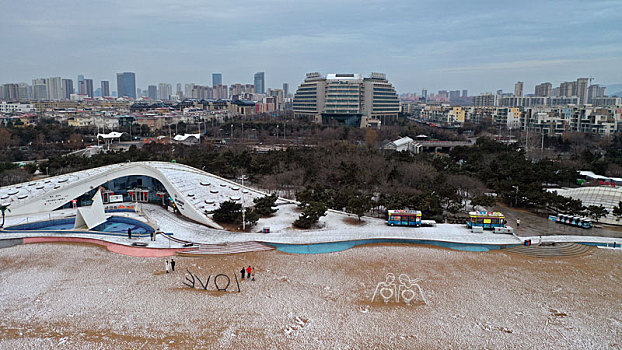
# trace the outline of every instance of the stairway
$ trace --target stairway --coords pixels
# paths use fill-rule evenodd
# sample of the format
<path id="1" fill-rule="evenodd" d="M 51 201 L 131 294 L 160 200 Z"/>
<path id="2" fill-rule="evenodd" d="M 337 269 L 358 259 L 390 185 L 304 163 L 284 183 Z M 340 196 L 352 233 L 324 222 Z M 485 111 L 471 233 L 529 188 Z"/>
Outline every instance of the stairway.
<path id="1" fill-rule="evenodd" d="M 183 256 L 217 255 L 242 253 L 251 252 L 266 251 L 275 249 L 275 248 L 253 241 L 249 241 L 247 242 L 231 242 L 220 244 L 198 244 L 198 249 L 178 253 L 178 255 Z"/>
<path id="2" fill-rule="evenodd" d="M 557 243 L 554 245 L 543 245 L 521 246 L 516 246 L 505 249 L 504 251 L 519 254 L 542 258 L 549 257 L 574 257 L 588 254 L 594 247 L 577 243 Z"/>

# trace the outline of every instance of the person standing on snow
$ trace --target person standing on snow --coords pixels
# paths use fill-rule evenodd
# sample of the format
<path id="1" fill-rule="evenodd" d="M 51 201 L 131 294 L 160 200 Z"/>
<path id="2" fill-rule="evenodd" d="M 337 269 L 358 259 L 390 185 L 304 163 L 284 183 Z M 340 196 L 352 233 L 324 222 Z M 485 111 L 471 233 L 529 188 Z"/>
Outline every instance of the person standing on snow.
<path id="1" fill-rule="evenodd" d="M 169 273 L 169 262 L 167 258 L 166 261 L 166 273 Z"/>
<path id="2" fill-rule="evenodd" d="M 241 275 L 241 279 L 244 280 L 245 276 L 245 270 L 243 267 L 240 271 Z"/>
<path id="3" fill-rule="evenodd" d="M 175 270 L 175 265 L 176 263 L 174 259 L 172 257 L 171 259 L 171 272 L 174 272 Z"/>

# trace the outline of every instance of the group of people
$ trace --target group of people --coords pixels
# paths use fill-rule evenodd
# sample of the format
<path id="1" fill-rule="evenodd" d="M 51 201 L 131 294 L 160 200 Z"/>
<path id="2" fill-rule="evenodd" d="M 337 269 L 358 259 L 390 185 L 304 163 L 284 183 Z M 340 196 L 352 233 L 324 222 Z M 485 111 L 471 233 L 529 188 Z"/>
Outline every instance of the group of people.
<path id="1" fill-rule="evenodd" d="M 175 262 L 174 258 L 171 257 L 170 263 L 168 259 L 166 259 L 166 273 L 169 273 L 169 265 L 170 267 L 171 272 L 175 272 L 175 266 L 176 262 Z"/>
<path id="2" fill-rule="evenodd" d="M 246 268 L 242 268 L 240 271 L 241 275 L 241 279 L 244 280 L 246 275 L 246 279 L 253 281 L 255 280 L 255 269 L 253 268 L 250 265 Z"/>

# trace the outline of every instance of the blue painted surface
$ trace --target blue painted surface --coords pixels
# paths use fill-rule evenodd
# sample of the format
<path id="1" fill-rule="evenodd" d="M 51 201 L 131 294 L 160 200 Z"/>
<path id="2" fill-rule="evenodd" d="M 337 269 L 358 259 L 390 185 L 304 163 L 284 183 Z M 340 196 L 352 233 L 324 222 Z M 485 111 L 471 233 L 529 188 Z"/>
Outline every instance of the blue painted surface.
<path id="1" fill-rule="evenodd" d="M 463 251 L 480 252 L 484 252 L 501 249 L 502 246 L 507 247 L 520 245 L 521 244 L 503 245 L 481 244 L 476 244 L 460 243 L 426 240 L 396 239 L 368 239 L 364 240 L 358 240 L 310 244 L 293 244 L 271 243 L 264 243 L 274 247 L 278 250 L 283 252 L 295 254 L 318 254 L 343 251 L 360 245 L 379 243 L 403 243 L 412 244 L 431 245 Z"/>
<path id="2" fill-rule="evenodd" d="M 121 235 L 127 235 L 128 228 L 131 228 L 133 235 L 149 235 L 155 230 L 147 224 L 137 220 L 129 218 L 114 216 L 112 216 L 104 223 L 95 227 L 91 230 L 80 232 L 91 233 L 121 233 Z M 42 221 L 6 227 L 5 231 L 46 231 L 50 233 L 57 232 L 65 233 L 64 231 L 73 229 L 75 222 L 75 217 L 55 220 Z"/>

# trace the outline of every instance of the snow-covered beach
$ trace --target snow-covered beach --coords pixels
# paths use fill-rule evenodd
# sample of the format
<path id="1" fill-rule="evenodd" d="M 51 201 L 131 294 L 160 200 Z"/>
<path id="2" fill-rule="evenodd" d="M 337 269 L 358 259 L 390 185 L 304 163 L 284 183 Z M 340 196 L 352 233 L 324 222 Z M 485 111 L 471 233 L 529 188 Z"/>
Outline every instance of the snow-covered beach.
<path id="1" fill-rule="evenodd" d="M 481 253 L 396 244 L 367 246 L 336 253 L 316 255 L 292 255 L 276 251 L 196 258 L 178 257 L 176 273 L 164 273 L 164 258 L 138 258 L 112 253 L 95 246 L 79 244 L 30 244 L 0 249 L 0 348 L 191 348 L 198 347 L 217 348 L 388 348 L 401 349 L 426 348 L 615 348 L 620 346 L 622 327 L 620 250 L 593 249 L 588 255 L 562 259 L 538 259 L 498 251 Z M 376 286 L 388 272 L 421 278 L 428 306 L 416 298 L 412 306 L 370 300 Z M 256 267 L 256 281 L 240 281 L 241 292 L 216 292 L 211 280 L 207 291 L 188 288 L 182 284 L 186 267 L 204 281 L 220 273 L 229 274 L 233 284 L 229 291 L 236 290 L 233 274 L 248 264 Z"/>

